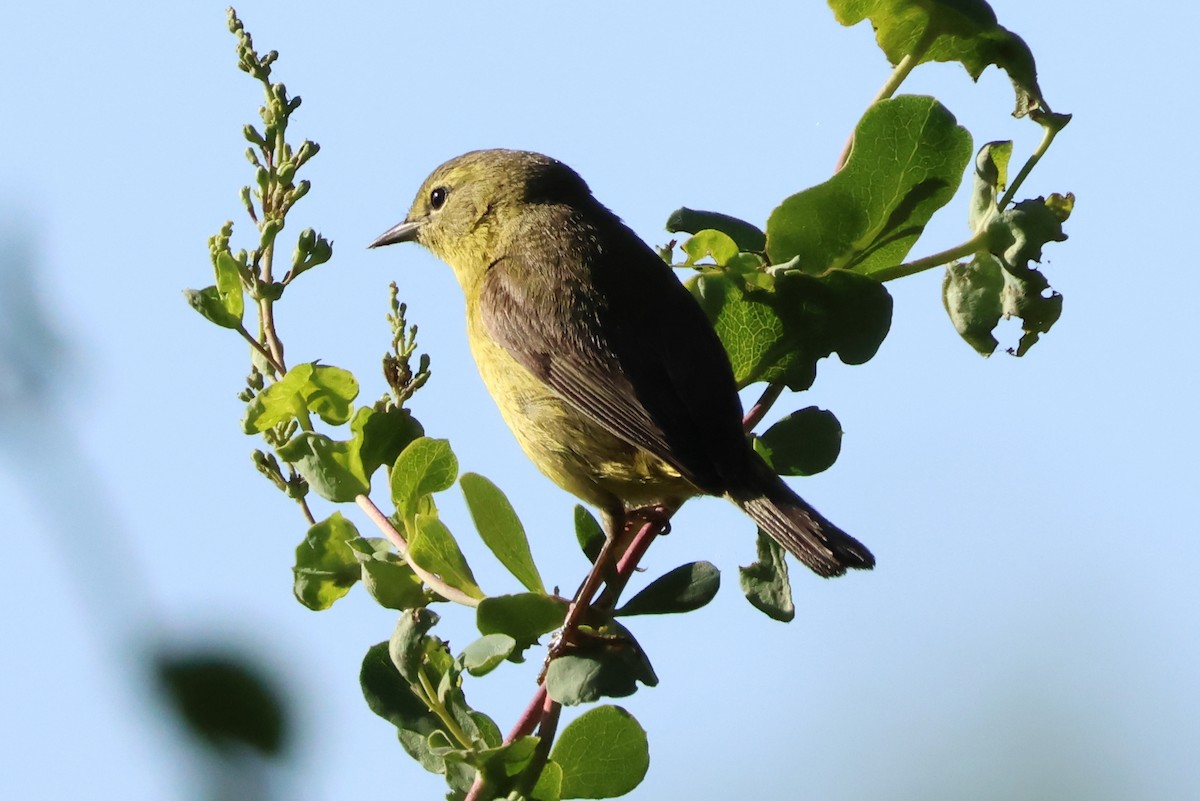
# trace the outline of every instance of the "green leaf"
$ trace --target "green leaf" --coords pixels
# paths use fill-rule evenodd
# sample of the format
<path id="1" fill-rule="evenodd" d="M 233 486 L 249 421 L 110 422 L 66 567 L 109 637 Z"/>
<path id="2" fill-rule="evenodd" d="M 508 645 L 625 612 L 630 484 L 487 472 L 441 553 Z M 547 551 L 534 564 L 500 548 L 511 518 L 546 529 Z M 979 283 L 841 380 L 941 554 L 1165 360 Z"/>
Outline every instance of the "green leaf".
<path id="1" fill-rule="evenodd" d="M 755 252 L 764 252 L 766 244 L 766 236 L 757 226 L 732 216 L 716 212 L 695 210 L 683 207 L 670 214 L 665 227 L 671 233 L 683 232 L 695 235 L 704 230 L 711 229 L 725 234 L 735 243 L 738 251 Z"/>
<path id="2" fill-rule="evenodd" d="M 835 462 L 840 452 L 842 433 L 840 423 L 832 412 L 810 406 L 782 418 L 760 436 L 754 439 L 754 448 L 774 470 L 781 475 L 802 476 L 814 475 L 827 469 Z"/>
<path id="3" fill-rule="evenodd" d="M 530 795 L 533 801 L 559 801 L 562 797 L 562 784 L 563 778 L 562 767 L 550 759 L 543 768 L 542 772 Z"/>
<path id="4" fill-rule="evenodd" d="M 551 760 L 561 768 L 561 798 L 617 798 L 635 789 L 644 778 L 649 766 L 648 742 L 645 731 L 630 713 L 618 706 L 605 705 L 585 712 L 563 730 L 551 754 Z"/>
<path id="5" fill-rule="evenodd" d="M 473 473 L 461 475 L 459 481 L 473 520 L 484 542 L 496 557 L 523 586 L 534 592 L 545 593 L 545 588 L 532 557 L 525 530 L 507 498 L 496 485 L 483 476 Z"/>
<path id="6" fill-rule="evenodd" d="M 407 446 L 424 433 L 422 426 L 407 409 L 394 407 L 382 408 L 361 407 L 355 414 L 350 427 L 354 435 L 353 441 L 358 443 L 364 475 L 368 478 L 383 464 L 392 465 Z"/>
<path id="7" fill-rule="evenodd" d="M 464 668 L 473 676 L 483 676 L 490 672 L 513 653 L 516 646 L 516 640 L 507 634 L 496 633 L 486 635 L 470 643 L 463 652 L 461 659 Z"/>
<path id="8" fill-rule="evenodd" d="M 782 383 L 795 392 L 808 388 L 815 378 L 817 361 L 836 352 L 844 363 L 857 364 L 870 360 L 887 334 L 891 322 L 892 300 L 886 289 L 874 279 L 843 270 L 835 270 L 819 278 L 787 270 L 772 276 L 772 290 L 748 285 L 732 273 L 704 272 L 687 284 L 707 314 L 729 356 L 740 388 L 756 382 Z"/>
<path id="9" fill-rule="evenodd" d="M 1020 37 L 997 24 L 995 13 L 987 3 L 980 0 L 829 0 L 840 24 L 852 26 L 869 17 L 876 33 L 877 42 L 893 65 L 916 51 L 923 40 L 930 42 L 917 63 L 958 61 L 976 81 L 987 66 L 995 65 L 1005 70 L 1013 82 L 1017 97 L 1015 117 L 1046 106 L 1037 82 L 1035 61 L 1028 47 Z"/>
<path id="10" fill-rule="evenodd" d="M 161 653 L 154 662 L 158 679 L 176 710 L 191 732 L 218 752 L 235 751 L 248 746 L 267 756 L 280 756 L 286 749 L 290 736 L 290 723 L 283 697 L 264 672 L 244 657 L 220 652 Z"/>
<path id="11" fill-rule="evenodd" d="M 982 253 L 967 263 L 957 262 L 947 266 L 942 287 L 944 305 L 957 332 L 981 355 L 990 356 L 999 344 L 992 332 L 998 324 L 1003 312 L 1002 294 L 1005 284 L 1004 270 L 998 259 L 988 253 Z"/>
<path id="12" fill-rule="evenodd" d="M 405 610 L 425 605 L 430 598 L 422 581 L 402 559 L 392 551 L 389 541 L 379 538 L 359 538 L 348 543 L 362 569 L 362 580 L 367 590 L 380 605 L 388 609 Z"/>
<path id="13" fill-rule="evenodd" d="M 658 682 L 656 673 L 640 645 L 628 630 L 614 621 L 595 630 L 581 629 L 571 643 L 570 652 L 551 661 L 546 671 L 546 686 L 549 697 L 568 706 L 594 702 L 602 697 L 624 697 L 635 693 L 639 682 L 647 686 L 656 686 Z"/>
<path id="14" fill-rule="evenodd" d="M 335 441 L 324 435 L 311 432 L 303 432 L 276 450 L 280 457 L 295 466 L 314 491 L 327 500 L 337 503 L 348 502 L 369 491 L 369 482 L 363 470 L 356 443 L 348 441 Z"/>
<path id="15" fill-rule="evenodd" d="M 370 709 L 397 727 L 400 742 L 410 756 L 429 772 L 443 774 L 448 771 L 443 759 L 433 754 L 428 747 L 428 735 L 442 729 L 442 723 L 416 695 L 407 681 L 401 676 L 389 655 L 389 642 L 383 642 L 372 647 L 365 656 L 360 673 L 360 683 L 365 698 Z M 470 779 L 469 775 L 465 783 L 469 788 Z"/>
<path id="16" fill-rule="evenodd" d="M 1007 350 L 1011 355 L 1022 356 L 1039 340 L 1041 334 L 1048 332 L 1061 315 L 1063 300 L 1062 294 L 1050 289 L 1049 283 L 1039 270 L 1030 270 L 1023 275 L 1014 274 L 1006 270 L 1004 274 L 1005 286 L 1001 296 L 1005 318 L 1017 317 L 1021 319 L 1023 334 L 1016 347 Z"/>
<path id="17" fill-rule="evenodd" d="M 427 651 L 428 633 L 438 622 L 439 616 L 427 608 L 421 607 L 401 614 L 388 644 L 388 655 L 402 677 L 411 684 L 419 684 L 422 667 Z"/>
<path id="18" fill-rule="evenodd" d="M 994 141 L 984 145 L 976 155 L 968 222 L 972 231 L 981 231 L 1000 210 L 998 204 L 1007 185 L 1007 171 L 1012 152 L 1013 143 L 1009 141 Z"/>
<path id="19" fill-rule="evenodd" d="M 747 567 L 739 568 L 741 588 L 752 605 L 773 619 L 783 622 L 789 622 L 796 616 L 783 549 L 760 529 L 757 541 L 757 561 Z"/>
<path id="20" fill-rule="evenodd" d="M 795 259 L 803 271 L 817 276 L 837 267 L 868 275 L 901 263 L 919 237 L 930 217 L 953 197 L 972 152 L 971 137 L 948 110 L 932 97 L 902 96 L 871 105 L 856 129 L 853 149 L 844 168 L 826 182 L 789 197 L 769 215 L 767 230 L 767 252 L 772 262 L 779 265 Z"/>
<path id="21" fill-rule="evenodd" d="M 1045 243 L 1066 241 L 1067 237 L 1061 226 L 1073 209 L 1074 196 L 1069 194 L 1065 196 L 1055 194 L 1046 199 L 1041 197 L 1022 201 L 995 217 L 987 227 L 988 250 L 1002 260 L 1007 271 L 1018 276 L 1034 272 L 1029 266 L 1030 261 L 1040 261 Z"/>
<path id="22" fill-rule="evenodd" d="M 294 595 L 301 603 L 312 610 L 324 610 L 346 594 L 361 575 L 361 568 L 349 543 L 359 537 L 353 524 L 336 512 L 327 519 L 316 524 L 309 529 L 303 542 L 297 547 L 294 568 Z"/>
<path id="23" fill-rule="evenodd" d="M 243 420 L 243 431 L 248 434 L 261 433 L 281 423 L 296 419 L 305 419 L 310 412 L 316 414 L 329 425 L 341 425 L 349 420 L 353 408 L 352 403 L 359 391 L 357 381 L 350 372 L 339 368 L 311 363 L 293 366 L 282 378 L 262 391 L 248 404 Z"/>
<path id="24" fill-rule="evenodd" d="M 1010 348 L 1009 353 L 1022 357 L 1061 316 L 1063 297 L 1050 288 L 1049 282 L 1041 272 L 1029 266 L 1029 262 L 1040 260 L 1044 243 L 1067 239 L 1061 225 L 1071 214 L 1074 198 L 1069 194 L 1022 201 L 1011 208 L 990 216 L 985 223 L 986 248 L 967 264 L 953 264 L 948 267 L 943 283 L 943 302 L 956 329 L 964 339 L 983 355 L 991 355 L 998 343 L 992 333 L 1000 318 L 1021 318 L 1023 334 L 1016 348 Z"/>
<path id="25" fill-rule="evenodd" d="M 636 595 L 615 613 L 619 615 L 634 615 L 684 613 L 703 607 L 714 598 L 720 587 L 720 573 L 716 567 L 707 561 L 699 561 L 680 566 L 661 576 Z"/>
<path id="26" fill-rule="evenodd" d="M 391 493 L 398 512 L 406 520 L 412 520 L 418 510 L 418 502 L 425 496 L 448 489 L 455 481 L 458 471 L 458 462 L 451 449 L 448 440 L 419 437 L 407 445 L 396 460 L 391 473 Z"/>
<path id="27" fill-rule="evenodd" d="M 562 626 L 569 605 L 565 600 L 538 593 L 519 593 L 517 594 L 491 596 L 482 600 L 476 610 L 476 625 L 481 634 L 503 633 L 516 640 L 518 653 L 534 643 L 539 637 Z"/>
<path id="28" fill-rule="evenodd" d="M 240 322 L 244 313 L 244 296 L 238 264 L 229 249 L 224 249 L 217 252 L 214 259 L 214 266 L 216 277 L 216 288 L 225 309 L 229 316 L 235 318 Z"/>
<path id="29" fill-rule="evenodd" d="M 574 508 L 574 524 L 577 540 L 584 554 L 590 563 L 594 563 L 599 556 L 605 541 L 605 534 L 600 524 L 586 508 L 577 504 Z"/>
<path id="30" fill-rule="evenodd" d="M 486 596 L 476 583 L 471 569 L 448 528 L 436 516 L 417 514 L 415 522 L 415 532 L 409 543 L 409 559 L 427 571 L 439 576 L 446 583 L 473 598 L 482 598 Z"/>
<path id="31" fill-rule="evenodd" d="M 739 249 L 734 240 L 727 235 L 717 230 L 707 229 L 698 232 L 683 243 L 682 247 L 687 257 L 686 264 L 693 265 L 710 256 L 717 265 L 724 265 L 739 254 Z"/>
<path id="32" fill-rule="evenodd" d="M 231 315 L 216 286 L 210 286 L 200 290 L 185 290 L 184 295 L 189 305 L 206 319 L 221 327 L 236 330 L 240 328 L 242 324 L 241 315 Z"/>

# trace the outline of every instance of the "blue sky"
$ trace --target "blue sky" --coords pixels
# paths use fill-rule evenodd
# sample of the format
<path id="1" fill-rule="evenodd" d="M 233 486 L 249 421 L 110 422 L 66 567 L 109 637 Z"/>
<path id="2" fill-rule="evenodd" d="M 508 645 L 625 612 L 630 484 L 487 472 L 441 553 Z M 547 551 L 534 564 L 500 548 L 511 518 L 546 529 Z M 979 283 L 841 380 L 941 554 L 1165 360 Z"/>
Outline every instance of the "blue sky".
<path id="1" fill-rule="evenodd" d="M 1196 484 L 1196 351 L 1190 344 L 1199 279 L 1178 239 L 1192 227 L 1194 93 L 1180 65 L 1198 20 L 1190 4 L 1097 11 L 1091 3 L 1030 4 L 995 2 L 998 17 L 1032 46 L 1049 103 L 1076 117 L 1025 186 L 1025 195 L 1076 192 L 1069 242 L 1046 249 L 1045 273 L 1066 298 L 1062 320 L 1025 359 L 979 357 L 955 335 L 941 307 L 938 271 L 894 283 L 894 328 L 876 359 L 861 367 L 822 363 L 814 390 L 778 405 L 778 414 L 812 404 L 835 410 L 846 432 L 841 459 L 829 473 L 796 483 L 803 494 L 877 553 L 877 571 L 828 583 L 793 570 L 798 620 L 784 627 L 754 612 L 737 592 L 736 567 L 753 559 L 753 529 L 735 509 L 713 499 L 689 504 L 645 563 L 653 575 L 695 558 L 717 563 L 726 581 L 715 603 L 693 615 L 638 623 L 662 684 L 622 702 L 650 731 L 651 773 L 635 797 L 733 798 L 756 794 L 826 799 L 1195 799 L 1194 744 L 1200 741 Z M 363 652 L 389 634 L 395 618 L 357 592 L 318 615 L 291 598 L 291 555 L 305 528 L 297 512 L 254 473 L 238 423 L 246 348 L 189 311 L 179 290 L 211 283 L 205 239 L 238 211 L 237 188 L 250 180 L 240 128 L 257 117 L 258 86 L 237 70 L 221 4 L 15 5 L 0 58 L 0 221 L 9 300 L 27 279 L 62 345 L 48 402 L 11 389 L 0 412 L 0 506 L 7 514 L 8 596 L 0 611 L 7 656 L 0 688 L 0 798 L 196 798 L 206 770 L 140 684 L 135 646 L 152 630 L 181 645 L 222 642 L 257 656 L 301 702 L 295 759 L 272 780 L 290 798 L 440 797 L 442 782 L 417 768 L 361 700 L 356 674 Z M 412 406 L 431 434 L 450 437 L 463 467 L 496 479 L 523 518 L 548 582 L 572 587 L 584 567 L 569 533 L 573 503 L 526 463 L 482 388 L 465 348 L 460 293 L 448 269 L 417 248 L 367 252 L 364 244 L 401 218 L 425 174 L 448 157 L 482 146 L 546 151 L 579 169 L 602 200 L 651 243 L 664 243 L 666 214 L 684 204 L 762 221 L 783 196 L 827 178 L 847 134 L 888 71 L 867 27 L 842 29 L 824 5 L 750 2 L 564 5 L 242 3 L 238 9 L 260 48 L 281 50 L 276 76 L 305 99 L 294 130 L 322 144 L 292 231 L 311 224 L 335 241 L 335 259 L 290 289 L 279 321 L 293 362 L 317 359 L 351 369 L 364 380 L 364 400 L 382 393 L 377 358 L 387 346 L 386 283 L 397 280 L 435 372 Z M 1011 118 L 1009 81 L 993 68 L 975 85 L 958 66 L 921 67 L 904 91 L 937 94 L 981 142 L 1014 138 L 1018 158 L 1037 144 L 1037 126 Z M 529 664 L 467 688 L 472 701 L 507 728 L 534 688 Z M 966 238 L 963 198 L 937 217 L 913 255 L 935 252 Z M 495 593 L 513 589 L 471 542 L 480 583 Z M 459 648 L 472 637 L 467 616 L 448 614 L 444 633 Z M 453 490 L 443 514 L 465 542 L 471 529 Z M 23 316 L 12 315 L 5 359 L 21 364 Z"/>

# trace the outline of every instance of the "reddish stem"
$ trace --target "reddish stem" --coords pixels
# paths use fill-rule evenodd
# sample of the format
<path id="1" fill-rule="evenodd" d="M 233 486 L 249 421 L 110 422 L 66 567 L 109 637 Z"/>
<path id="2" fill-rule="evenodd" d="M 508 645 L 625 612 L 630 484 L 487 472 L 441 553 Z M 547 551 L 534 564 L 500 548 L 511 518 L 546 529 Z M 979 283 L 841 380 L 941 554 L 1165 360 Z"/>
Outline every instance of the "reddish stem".
<path id="1" fill-rule="evenodd" d="M 550 700 L 544 684 L 539 684 L 537 691 L 512 729 L 505 739 L 504 743 L 510 743 L 533 732 L 543 717 L 546 703 Z"/>

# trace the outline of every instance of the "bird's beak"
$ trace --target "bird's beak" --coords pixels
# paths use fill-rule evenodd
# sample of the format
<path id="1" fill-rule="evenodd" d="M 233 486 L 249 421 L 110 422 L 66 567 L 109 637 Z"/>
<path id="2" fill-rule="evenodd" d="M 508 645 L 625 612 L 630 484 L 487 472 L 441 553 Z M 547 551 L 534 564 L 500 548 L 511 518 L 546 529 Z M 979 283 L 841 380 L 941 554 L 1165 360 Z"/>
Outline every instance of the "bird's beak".
<path id="1" fill-rule="evenodd" d="M 424 220 L 410 221 L 406 220 L 389 229 L 369 244 L 368 248 L 374 248 L 404 242 L 416 241 L 418 232 Z"/>

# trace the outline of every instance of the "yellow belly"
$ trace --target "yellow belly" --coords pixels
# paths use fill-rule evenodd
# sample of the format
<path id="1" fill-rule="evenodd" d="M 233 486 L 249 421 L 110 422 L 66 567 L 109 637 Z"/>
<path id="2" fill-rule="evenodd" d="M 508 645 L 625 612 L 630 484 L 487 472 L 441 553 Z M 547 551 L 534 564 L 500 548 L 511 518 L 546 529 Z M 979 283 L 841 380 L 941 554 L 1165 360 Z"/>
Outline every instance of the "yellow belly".
<path id="1" fill-rule="evenodd" d="M 679 502 L 695 494 L 697 490 L 665 462 L 650 453 L 615 436 L 555 393 L 493 341 L 480 326 L 470 321 L 469 330 L 471 348 L 483 381 L 496 402 L 503 417 L 526 454 L 542 472 L 562 488 L 610 515 L 622 510 Z"/>

